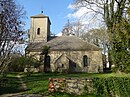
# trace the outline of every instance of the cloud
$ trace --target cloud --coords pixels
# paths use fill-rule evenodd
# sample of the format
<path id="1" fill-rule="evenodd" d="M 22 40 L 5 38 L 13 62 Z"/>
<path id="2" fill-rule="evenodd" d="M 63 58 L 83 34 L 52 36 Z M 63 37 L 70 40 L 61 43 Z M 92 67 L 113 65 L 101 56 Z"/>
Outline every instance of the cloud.
<path id="1" fill-rule="evenodd" d="M 62 36 L 62 32 L 61 32 L 57 34 L 55 35 L 57 36 Z"/>
<path id="2" fill-rule="evenodd" d="M 69 13 L 67 16 L 67 17 L 72 18 L 77 18 L 77 19 L 84 15 L 85 14 L 90 12 L 91 10 L 88 9 L 84 7 L 77 8 L 74 4 L 69 4 L 68 7 L 68 9 L 70 9 L 74 11 L 73 13 Z"/>
<path id="3" fill-rule="evenodd" d="M 89 10 L 84 7 L 80 8 L 76 11 L 73 13 L 68 14 L 67 16 L 70 18 L 78 18 L 82 17 L 82 16 L 90 11 L 91 10 Z"/>
<path id="4" fill-rule="evenodd" d="M 67 8 L 70 9 L 75 10 L 76 7 L 72 4 L 69 4 Z"/>
<path id="5" fill-rule="evenodd" d="M 98 14 L 95 15 L 95 12 L 91 11 L 93 10 L 88 9 L 85 7 L 76 7 L 75 5 L 71 4 L 70 5 L 69 3 L 68 8 L 75 11 L 73 13 L 69 13 L 67 16 L 68 18 L 78 20 L 76 19 L 80 20 L 80 23 L 81 21 L 83 25 L 84 23 L 87 29 L 96 28 L 98 25 L 99 27 L 102 19 L 102 15 Z M 94 6 L 93 5 L 94 10 L 100 11 L 99 10 L 99 8 L 97 8 Z"/>

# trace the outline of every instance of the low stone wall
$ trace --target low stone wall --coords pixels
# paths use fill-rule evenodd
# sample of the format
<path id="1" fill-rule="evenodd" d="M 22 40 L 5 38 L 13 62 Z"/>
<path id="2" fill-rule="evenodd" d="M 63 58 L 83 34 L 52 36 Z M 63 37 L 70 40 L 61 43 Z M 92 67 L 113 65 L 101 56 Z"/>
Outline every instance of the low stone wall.
<path id="1" fill-rule="evenodd" d="M 88 78 L 50 78 L 49 81 L 49 91 L 52 92 L 54 91 L 51 91 L 51 89 L 55 91 L 65 92 L 77 94 L 79 95 L 85 92 L 86 89 L 87 91 L 87 92 L 91 93 L 93 90 L 93 86 L 92 79 Z"/>

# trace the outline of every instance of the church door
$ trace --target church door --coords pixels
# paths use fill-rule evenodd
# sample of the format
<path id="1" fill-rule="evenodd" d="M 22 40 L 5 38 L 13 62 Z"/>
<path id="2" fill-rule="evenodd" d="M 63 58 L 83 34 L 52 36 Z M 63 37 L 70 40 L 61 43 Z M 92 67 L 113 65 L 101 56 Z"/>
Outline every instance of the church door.
<path id="1" fill-rule="evenodd" d="M 45 58 L 46 60 L 44 64 L 45 68 L 44 66 L 44 71 L 47 72 L 51 71 L 50 70 L 50 56 L 48 56 Z"/>
<path id="2" fill-rule="evenodd" d="M 75 72 L 76 67 L 76 63 L 69 59 L 69 72 Z"/>

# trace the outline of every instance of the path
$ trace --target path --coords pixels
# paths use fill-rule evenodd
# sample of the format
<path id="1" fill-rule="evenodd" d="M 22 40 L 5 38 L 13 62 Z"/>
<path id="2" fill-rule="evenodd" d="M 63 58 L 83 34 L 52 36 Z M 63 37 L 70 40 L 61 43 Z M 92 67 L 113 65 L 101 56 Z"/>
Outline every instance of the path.
<path id="1" fill-rule="evenodd" d="M 48 97 L 50 96 L 45 96 L 38 94 L 21 94 L 15 93 L 17 94 L 10 94 L 0 95 L 0 97 Z"/>
<path id="2" fill-rule="evenodd" d="M 38 94 L 26 94 L 18 93 L 15 93 L 11 94 L 6 94 L 0 95 L 0 97 L 47 97 L 49 96 L 45 96 Z M 27 90 L 27 86 L 25 82 L 24 84 L 24 81 L 22 79 L 20 75 L 17 75 L 18 80 L 20 81 L 22 91 L 23 90 Z"/>
<path id="3" fill-rule="evenodd" d="M 17 75 L 17 77 L 19 80 L 20 81 L 22 90 L 27 90 L 27 86 L 22 79 L 20 75 Z"/>
<path id="4" fill-rule="evenodd" d="M 27 86 L 22 79 L 20 75 L 17 75 L 17 77 L 20 82 L 21 86 L 20 86 L 22 90 L 27 90 Z M 20 93 L 15 93 L 11 94 L 6 94 L 0 95 L 0 97 L 20 97 L 18 95 L 22 94 Z M 27 96 L 23 96 L 21 97 L 25 97 Z"/>

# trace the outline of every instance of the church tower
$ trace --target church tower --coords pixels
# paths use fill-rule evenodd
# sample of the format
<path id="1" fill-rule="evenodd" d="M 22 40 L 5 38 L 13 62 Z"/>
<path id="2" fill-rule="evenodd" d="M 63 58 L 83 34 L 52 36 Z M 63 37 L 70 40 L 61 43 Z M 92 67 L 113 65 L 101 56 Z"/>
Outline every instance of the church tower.
<path id="1" fill-rule="evenodd" d="M 46 16 L 43 14 L 39 14 L 35 16 L 31 16 L 31 27 L 29 32 L 30 36 L 29 35 L 30 43 L 37 42 L 47 42 L 49 40 L 50 34 L 50 27 L 51 23 L 48 16 Z"/>

